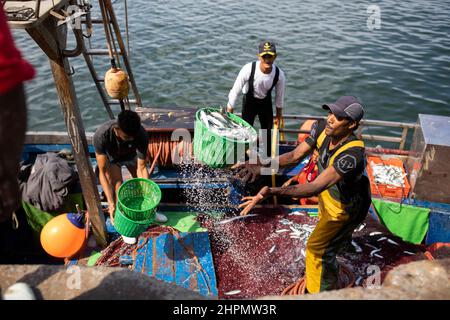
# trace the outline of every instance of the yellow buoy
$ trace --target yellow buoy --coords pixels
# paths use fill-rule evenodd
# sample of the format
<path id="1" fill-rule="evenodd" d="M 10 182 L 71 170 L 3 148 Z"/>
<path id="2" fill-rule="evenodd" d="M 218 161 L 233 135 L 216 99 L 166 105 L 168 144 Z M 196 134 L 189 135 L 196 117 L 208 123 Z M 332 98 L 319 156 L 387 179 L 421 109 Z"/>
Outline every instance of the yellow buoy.
<path id="1" fill-rule="evenodd" d="M 61 258 L 71 257 L 81 249 L 85 241 L 86 237 L 84 226 L 84 219 L 83 215 L 71 213 L 67 214 L 63 214 L 55 217 L 48 222 L 42 229 L 40 236 L 41 245 L 46 252 L 54 257 Z"/>
<path id="2" fill-rule="evenodd" d="M 127 97 L 129 88 L 128 83 L 128 76 L 126 72 L 119 68 L 112 68 L 107 71 L 104 78 L 106 91 L 111 98 L 121 100 Z"/>

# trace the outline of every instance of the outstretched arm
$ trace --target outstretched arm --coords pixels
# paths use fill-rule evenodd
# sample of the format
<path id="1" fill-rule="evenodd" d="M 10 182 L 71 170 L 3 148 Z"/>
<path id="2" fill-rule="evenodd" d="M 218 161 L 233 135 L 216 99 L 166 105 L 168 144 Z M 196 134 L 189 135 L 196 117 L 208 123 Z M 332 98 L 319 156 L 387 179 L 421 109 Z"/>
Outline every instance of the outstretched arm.
<path id="1" fill-rule="evenodd" d="M 249 181 L 253 183 L 261 173 L 261 169 L 265 166 L 270 166 L 270 161 L 265 165 L 260 163 L 256 164 L 250 164 L 247 162 L 243 163 L 239 163 L 231 167 L 231 169 L 236 170 L 235 178 L 241 179 L 244 184 Z M 281 155 L 274 160 L 279 162 L 279 167 L 283 167 L 296 164 L 300 161 L 306 156 L 311 153 L 313 149 L 305 142 L 303 142 L 292 151 Z"/>
<path id="2" fill-rule="evenodd" d="M 304 142 L 300 143 L 295 149 L 287 153 L 282 154 L 278 158 L 280 167 L 283 167 L 296 164 L 313 151 L 313 149 L 308 143 Z"/>
<path id="3" fill-rule="evenodd" d="M 322 192 L 338 182 L 343 178 L 336 170 L 333 166 L 331 166 L 324 170 L 314 181 L 310 183 L 294 185 L 286 187 L 269 188 L 268 195 L 284 196 L 293 197 L 304 198 L 320 194 Z"/>
<path id="4" fill-rule="evenodd" d="M 261 189 L 255 196 L 245 197 L 241 199 L 245 202 L 238 206 L 243 209 L 239 215 L 247 215 L 256 205 L 269 196 L 275 195 L 276 196 L 286 196 L 300 198 L 304 198 L 319 194 L 333 185 L 342 179 L 342 176 L 338 173 L 334 167 L 329 167 L 319 175 L 316 180 L 310 183 L 277 188 L 270 188 L 266 186 Z"/>

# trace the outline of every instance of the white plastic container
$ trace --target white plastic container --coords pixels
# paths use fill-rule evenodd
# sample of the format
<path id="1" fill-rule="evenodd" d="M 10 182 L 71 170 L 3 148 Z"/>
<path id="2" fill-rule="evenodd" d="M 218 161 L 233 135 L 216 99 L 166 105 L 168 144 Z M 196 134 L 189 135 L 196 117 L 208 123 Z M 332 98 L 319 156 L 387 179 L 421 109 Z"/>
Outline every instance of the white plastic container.
<path id="1" fill-rule="evenodd" d="M 137 238 L 133 237 L 127 237 L 122 235 L 123 241 L 127 244 L 135 244 L 137 240 Z"/>

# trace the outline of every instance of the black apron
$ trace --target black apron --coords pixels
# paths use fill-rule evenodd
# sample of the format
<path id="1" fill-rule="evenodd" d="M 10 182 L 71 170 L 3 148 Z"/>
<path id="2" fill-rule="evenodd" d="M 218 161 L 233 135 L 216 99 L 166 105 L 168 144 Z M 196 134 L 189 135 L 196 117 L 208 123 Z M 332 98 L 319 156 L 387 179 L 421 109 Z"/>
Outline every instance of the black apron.
<path id="1" fill-rule="evenodd" d="M 242 111 L 242 118 L 251 125 L 253 126 L 256 115 L 257 114 L 261 125 L 261 129 L 268 129 L 267 133 L 265 145 L 267 148 L 266 153 L 269 158 L 271 154 L 271 130 L 273 127 L 273 110 L 271 93 L 278 81 L 279 75 L 279 68 L 275 65 L 276 71 L 272 86 L 268 91 L 264 99 L 259 99 L 254 97 L 254 78 L 256 66 L 256 62 L 252 62 L 251 74 L 248 82 L 249 86 L 248 92 L 243 96 Z"/>

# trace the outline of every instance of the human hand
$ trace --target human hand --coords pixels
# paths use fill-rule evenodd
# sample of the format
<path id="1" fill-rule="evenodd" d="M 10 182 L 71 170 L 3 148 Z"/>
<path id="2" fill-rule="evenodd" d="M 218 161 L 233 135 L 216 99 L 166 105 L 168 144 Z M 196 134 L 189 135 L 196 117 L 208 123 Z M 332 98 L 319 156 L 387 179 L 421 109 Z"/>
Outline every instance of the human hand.
<path id="1" fill-rule="evenodd" d="M 227 112 L 232 113 L 233 113 L 233 108 L 229 106 L 227 106 Z"/>
<path id="2" fill-rule="evenodd" d="M 279 117 L 275 117 L 274 120 L 274 127 L 279 128 L 281 124 L 281 118 Z"/>
<path id="3" fill-rule="evenodd" d="M 281 187 L 286 187 L 291 185 L 294 179 L 295 178 L 291 178 L 285 182 Z"/>
<path id="4" fill-rule="evenodd" d="M 112 226 L 113 224 L 114 226 L 114 220 L 115 208 L 115 204 L 113 203 L 108 203 L 108 210 L 107 208 L 110 218 Z"/>
<path id="5" fill-rule="evenodd" d="M 243 209 L 239 215 L 244 216 L 248 214 L 256 205 L 267 197 L 270 193 L 269 186 L 264 186 L 255 196 L 251 196 L 243 197 L 242 200 L 247 202 L 241 203 L 238 207 L 239 209 Z"/>
<path id="6" fill-rule="evenodd" d="M 234 178 L 239 179 L 241 179 L 243 183 L 248 183 L 249 179 L 252 184 L 260 174 L 260 172 L 261 166 L 256 164 L 241 163 L 237 163 L 230 168 L 233 170 L 235 170 L 236 174 L 235 172 Z"/>

